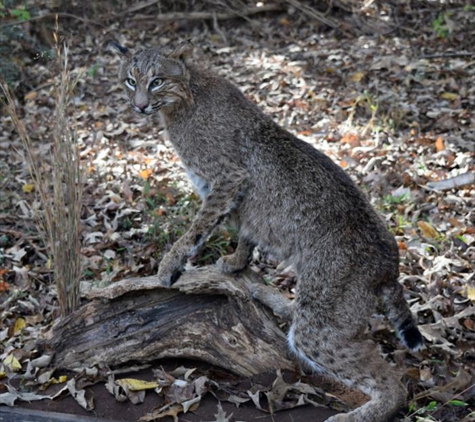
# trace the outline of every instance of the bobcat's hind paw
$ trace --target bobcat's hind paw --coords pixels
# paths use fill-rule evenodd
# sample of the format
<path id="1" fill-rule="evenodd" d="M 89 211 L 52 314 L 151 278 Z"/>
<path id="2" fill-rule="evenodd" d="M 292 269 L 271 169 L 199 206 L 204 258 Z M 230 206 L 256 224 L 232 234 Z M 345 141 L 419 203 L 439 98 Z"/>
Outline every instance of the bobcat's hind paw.
<path id="1" fill-rule="evenodd" d="M 353 419 L 347 414 L 341 413 L 336 415 L 334 415 L 324 421 L 326 422 L 353 422 Z"/>
<path id="2" fill-rule="evenodd" d="M 244 270 L 248 265 L 248 260 L 243 260 L 238 258 L 235 253 L 230 255 L 222 256 L 216 263 L 219 269 L 225 273 L 229 274 L 238 272 Z"/>

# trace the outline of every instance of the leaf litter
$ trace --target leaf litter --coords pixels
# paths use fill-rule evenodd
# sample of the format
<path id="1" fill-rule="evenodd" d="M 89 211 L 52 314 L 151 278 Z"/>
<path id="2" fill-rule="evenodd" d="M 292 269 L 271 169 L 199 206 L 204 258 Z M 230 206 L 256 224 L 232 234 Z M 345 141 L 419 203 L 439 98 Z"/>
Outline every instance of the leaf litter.
<path id="1" fill-rule="evenodd" d="M 387 322 L 376 316 L 369 329 L 380 342 L 385 358 L 405 368 L 405 382 L 413 399 L 405 421 L 468 421 L 475 410 L 475 191 L 474 187 L 475 103 L 473 59 L 469 56 L 451 56 L 445 52 L 471 50 L 467 28 L 475 22 L 474 11 L 456 9 L 449 19 L 461 25 L 442 40 L 429 24 L 412 36 L 360 36 L 348 42 L 318 29 L 315 22 L 289 15 L 298 25 L 262 16 L 257 27 L 252 21 L 220 26 L 229 43 L 212 32 L 191 24 L 180 29 L 168 23 L 166 36 L 153 24 L 145 34 L 126 24 L 116 36 L 127 45 L 166 43 L 181 38 L 193 37 L 211 67 L 237 84 L 245 94 L 283 126 L 329 155 L 351 175 L 386 221 L 398 241 L 401 258 L 401 278 L 411 307 L 428 345 L 416 356 L 402 349 Z M 100 287 L 123 278 L 153 274 L 163 254 L 187 228 L 199 204 L 158 120 L 140 118 L 129 110 L 116 77 L 118 58 L 98 48 L 105 36 L 93 28 L 97 43 L 90 36 L 70 35 L 73 68 L 94 67 L 80 82 L 74 109 L 82 159 L 87 172 L 82 223 L 84 266 L 83 286 Z M 69 392 L 83 408 L 92 409 L 93 401 L 84 388 L 88 382 L 103 382 L 116 399 L 140 403 L 145 394 L 159 394 L 165 404 L 144 417 L 148 421 L 194 410 L 205 393 L 238 405 L 248 403 L 270 413 L 306 403 L 325 405 L 338 400 L 306 383 L 286 384 L 278 373 L 274 386 L 240 391 L 196 371 L 177 373 L 154 370 L 154 381 L 117 380 L 103 368 L 95 373 L 80 373 L 71 378 L 55 374 L 50 355 L 39 355 L 34 343 L 42 329 L 52 324 L 59 314 L 48 253 L 38 236 L 33 217 L 38 211 L 34 187 L 16 134 L 8 117 L 3 114 L 0 136 L 1 203 L 0 226 L 0 403 L 13 405 L 22 400 L 54 399 Z M 37 60 L 24 69 L 32 88 L 22 97 L 22 113 L 44 163 L 46 172 L 49 167 L 49 128 L 52 124 L 51 82 L 56 75 L 47 61 Z M 291 267 L 256 249 L 251 267 L 292 299 L 296 279 Z M 213 240 L 206 257 L 193 257 L 193 265 L 214 261 L 219 254 L 233 252 L 232 233 L 227 229 Z M 31 392 L 21 392 L 10 384 L 21 378 L 28 381 Z M 215 420 L 233 420 L 219 408 Z"/>

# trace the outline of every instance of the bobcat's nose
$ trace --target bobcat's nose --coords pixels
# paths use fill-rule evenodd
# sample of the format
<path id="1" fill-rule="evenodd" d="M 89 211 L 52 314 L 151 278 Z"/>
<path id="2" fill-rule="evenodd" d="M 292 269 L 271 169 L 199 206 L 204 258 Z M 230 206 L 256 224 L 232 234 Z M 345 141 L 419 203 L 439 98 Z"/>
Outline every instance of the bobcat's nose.
<path id="1" fill-rule="evenodd" d="M 148 106 L 148 103 L 136 103 L 134 104 L 140 111 L 141 112 L 145 112 L 145 110 Z"/>

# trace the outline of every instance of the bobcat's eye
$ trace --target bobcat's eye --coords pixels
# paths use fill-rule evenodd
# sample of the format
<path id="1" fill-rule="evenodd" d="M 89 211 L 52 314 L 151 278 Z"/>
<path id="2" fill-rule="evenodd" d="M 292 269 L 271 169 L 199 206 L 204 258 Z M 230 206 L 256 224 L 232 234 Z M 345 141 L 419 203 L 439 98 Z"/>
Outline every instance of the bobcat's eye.
<path id="1" fill-rule="evenodd" d="M 136 85 L 136 81 L 135 80 L 131 78 L 127 78 L 125 81 L 126 85 L 131 89 L 134 90 Z"/>
<path id="2" fill-rule="evenodd" d="M 150 84 L 150 88 L 152 88 L 152 89 L 160 87 L 164 83 L 164 79 L 160 78 L 155 78 Z"/>

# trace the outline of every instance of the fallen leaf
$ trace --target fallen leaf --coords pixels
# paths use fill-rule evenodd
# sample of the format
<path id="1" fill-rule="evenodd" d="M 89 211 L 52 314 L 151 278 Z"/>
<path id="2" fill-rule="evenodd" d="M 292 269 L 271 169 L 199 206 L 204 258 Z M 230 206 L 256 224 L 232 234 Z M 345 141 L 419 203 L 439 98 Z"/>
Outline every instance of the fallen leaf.
<path id="1" fill-rule="evenodd" d="M 364 72 L 356 72 L 351 75 L 350 80 L 353 82 L 359 82 L 364 78 L 365 74 Z"/>
<path id="2" fill-rule="evenodd" d="M 24 100 L 26 101 L 30 101 L 36 99 L 38 95 L 38 92 L 36 91 L 32 91 L 30 92 L 24 96 Z"/>
<path id="3" fill-rule="evenodd" d="M 127 181 L 124 181 L 122 185 L 122 192 L 124 195 L 124 196 L 129 202 L 133 202 L 133 193 Z"/>
<path id="4" fill-rule="evenodd" d="M 398 241 L 398 246 L 400 250 L 406 250 L 408 249 L 406 243 L 402 241 Z"/>
<path id="5" fill-rule="evenodd" d="M 442 137 L 438 137 L 435 143 L 436 151 L 439 152 L 443 151 L 445 148 L 445 146 L 444 141 Z"/>
<path id="6" fill-rule="evenodd" d="M 279 21 L 280 24 L 286 26 L 290 26 L 291 24 L 290 20 L 289 19 L 284 17 L 285 18 L 281 18 Z"/>
<path id="7" fill-rule="evenodd" d="M 424 237 L 432 239 L 440 238 L 440 234 L 431 224 L 424 221 L 418 221 L 417 225 L 421 231 Z"/>
<path id="8" fill-rule="evenodd" d="M 181 403 L 181 404 L 183 407 L 183 413 L 187 413 L 190 409 L 195 410 L 199 407 L 199 404 L 201 400 L 201 396 L 198 396 L 192 399 Z"/>
<path id="9" fill-rule="evenodd" d="M 178 415 L 183 412 L 183 408 L 181 404 L 175 404 L 170 406 L 165 406 L 159 409 L 155 409 L 150 413 L 147 414 L 139 419 L 139 422 L 149 422 L 169 416 L 173 418 L 174 422 L 179 422 Z"/>
<path id="10" fill-rule="evenodd" d="M 216 420 L 212 422 L 230 422 L 230 418 L 234 415 L 232 413 L 228 416 L 224 411 L 220 402 L 218 402 L 218 413 L 214 415 L 216 419 Z"/>
<path id="11" fill-rule="evenodd" d="M 3 360 L 3 364 L 11 371 L 13 372 L 17 372 L 21 370 L 22 366 L 18 359 L 12 354 L 10 354 Z"/>
<path id="12" fill-rule="evenodd" d="M 76 384 L 76 380 L 73 378 L 67 382 L 66 386 L 70 393 L 72 397 L 76 400 L 78 404 L 82 406 L 85 410 L 89 411 L 94 409 L 93 397 L 87 398 L 86 395 L 86 391 L 83 389 L 77 388 Z"/>
<path id="13" fill-rule="evenodd" d="M 16 335 L 20 333 L 26 326 L 26 320 L 21 317 L 16 320 L 14 325 L 13 334 Z"/>
<path id="14" fill-rule="evenodd" d="M 18 398 L 18 397 L 19 396 L 9 392 L 7 393 L 0 394 L 0 404 L 3 404 L 11 407 L 14 406 L 15 402 Z"/>
<path id="15" fill-rule="evenodd" d="M 140 171 L 138 174 L 139 177 L 145 180 L 146 180 L 150 177 L 153 172 L 153 170 L 151 169 L 147 169 Z"/>
<path id="16" fill-rule="evenodd" d="M 344 143 L 350 144 L 353 147 L 359 146 L 360 144 L 359 139 L 357 135 L 351 133 L 347 133 L 341 138 L 341 142 Z"/>
<path id="17" fill-rule="evenodd" d="M 445 92 L 441 94 L 441 98 L 448 100 L 453 101 L 457 100 L 459 96 L 457 95 L 459 94 L 449 92 Z"/>
<path id="18" fill-rule="evenodd" d="M 140 380 L 141 379 L 123 378 L 125 379 L 121 379 L 114 381 L 124 389 L 128 388 L 131 391 L 137 391 L 153 389 L 159 387 L 158 383 L 156 382 L 152 382 Z"/>
<path id="19" fill-rule="evenodd" d="M 468 285 L 465 290 L 464 295 L 465 296 L 473 302 L 475 302 L 475 285 Z"/>
<path id="20" fill-rule="evenodd" d="M 34 184 L 26 184 L 22 186 L 22 188 L 23 192 L 28 193 L 34 192 L 33 191 L 35 187 Z"/>

